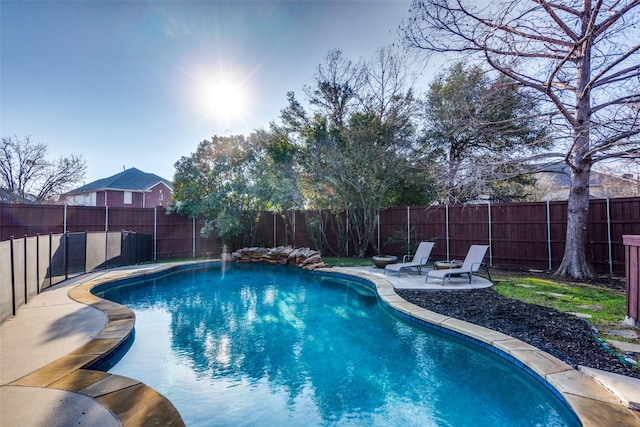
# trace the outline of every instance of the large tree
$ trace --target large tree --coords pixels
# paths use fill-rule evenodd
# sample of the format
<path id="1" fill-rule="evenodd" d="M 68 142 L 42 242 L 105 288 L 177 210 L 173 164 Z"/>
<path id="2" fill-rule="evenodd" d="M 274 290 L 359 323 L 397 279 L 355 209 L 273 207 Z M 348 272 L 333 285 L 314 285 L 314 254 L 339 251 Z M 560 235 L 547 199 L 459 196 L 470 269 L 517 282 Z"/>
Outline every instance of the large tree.
<path id="1" fill-rule="evenodd" d="M 480 2 L 456 0 L 415 0 L 412 5 L 409 18 L 403 26 L 406 39 L 410 46 L 428 54 L 463 54 L 470 58 L 479 58 L 507 77 L 536 92 L 547 101 L 549 122 L 557 136 L 558 153 L 571 170 L 571 189 L 568 201 L 566 245 L 563 260 L 555 274 L 582 279 L 595 277 L 595 273 L 586 256 L 589 203 L 589 175 L 594 163 L 607 159 L 636 157 L 640 155 L 638 136 L 640 132 L 640 32 L 640 0 L 566 0 L 550 1 L 538 0 L 486 1 Z"/>
<path id="2" fill-rule="evenodd" d="M 272 123 L 269 131 L 262 130 L 258 132 L 265 142 L 265 176 L 270 186 L 273 190 L 270 195 L 268 208 L 283 218 L 285 229 L 285 237 L 283 241 L 274 243 L 274 245 L 281 244 L 285 245 L 290 243 L 289 239 L 295 243 L 294 229 L 295 225 L 295 209 L 304 209 L 304 202 L 299 183 L 299 169 L 297 164 L 298 148 L 291 139 L 286 130 Z"/>
<path id="3" fill-rule="evenodd" d="M 86 172 L 86 163 L 82 156 L 74 155 L 67 157 L 61 157 L 55 161 L 47 160 L 47 146 L 42 143 L 34 143 L 29 136 L 22 138 L 14 137 L 2 137 L 0 148 L 0 189 L 4 189 L 7 193 L 11 203 L 40 203 L 57 200 L 59 196 L 83 180 Z"/>
<path id="4" fill-rule="evenodd" d="M 495 200 L 509 201 L 523 194 L 524 188 L 523 182 L 527 175 L 523 167 L 516 162 L 505 165 L 495 159 L 511 159 L 514 153 L 535 153 L 549 145 L 548 132 L 544 122 L 538 119 L 536 102 L 521 86 L 504 77 L 493 78 L 478 65 L 467 66 L 459 62 L 443 73 L 438 75 L 430 85 L 425 102 L 426 124 L 425 140 L 423 145 L 425 163 L 437 181 L 440 201 L 451 203 L 465 203 L 486 194 Z"/>
<path id="5" fill-rule="evenodd" d="M 319 65 L 313 86 L 304 88 L 313 111 L 310 116 L 290 93 L 289 107 L 283 111 L 282 120 L 299 137 L 302 182 L 309 205 L 321 209 L 330 209 L 339 220 L 335 222 L 341 246 L 335 251 L 345 255 L 347 244 L 346 224 L 340 216 L 342 211 L 348 219 L 349 233 L 354 239 L 358 255 L 363 257 L 371 245 L 376 249 L 373 237 L 379 210 L 391 204 L 402 193 L 398 185 L 402 182 L 399 178 L 412 167 L 412 154 L 415 146 L 413 120 L 417 107 L 402 57 L 388 47 L 379 50 L 371 62 L 355 64 L 343 57 L 340 51 L 329 52 L 326 63 Z M 310 219 L 316 227 L 325 227 L 325 221 L 320 211 Z"/>
<path id="6" fill-rule="evenodd" d="M 268 169 L 265 160 L 265 140 L 262 132 L 255 132 L 248 136 L 213 137 L 200 143 L 196 151 L 188 157 L 184 156 L 175 164 L 174 185 L 174 206 L 169 210 L 194 217 L 201 216 L 206 220 L 201 235 L 208 236 L 215 231 L 224 245 L 232 249 L 254 244 L 255 232 L 259 216 L 269 205 L 270 198 L 273 193 L 272 182 L 267 176 Z"/>

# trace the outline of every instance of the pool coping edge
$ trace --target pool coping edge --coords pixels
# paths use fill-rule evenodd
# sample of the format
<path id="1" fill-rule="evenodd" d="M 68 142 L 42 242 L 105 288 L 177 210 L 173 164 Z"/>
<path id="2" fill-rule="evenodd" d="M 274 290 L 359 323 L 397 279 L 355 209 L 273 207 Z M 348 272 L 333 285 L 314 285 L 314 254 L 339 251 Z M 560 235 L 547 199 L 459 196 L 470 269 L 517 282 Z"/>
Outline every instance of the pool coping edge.
<path id="1" fill-rule="evenodd" d="M 452 317 L 436 313 L 418 306 L 405 300 L 397 294 L 392 284 L 387 279 L 364 272 L 335 267 L 315 270 L 320 273 L 331 274 L 338 273 L 363 279 L 373 284 L 382 302 L 394 311 L 419 323 L 425 323 L 439 330 L 445 330 L 454 335 L 466 337 L 471 341 L 519 365 L 533 375 L 566 403 L 584 427 L 640 426 L 640 418 L 636 413 L 624 405 L 613 393 L 591 378 L 564 362 L 532 345 L 500 332 Z"/>
<path id="2" fill-rule="evenodd" d="M 108 270 L 96 277 L 87 276 L 68 290 L 69 299 L 97 309 L 106 315 L 107 321 L 101 332 L 82 346 L 7 385 L 61 390 L 86 395 L 112 413 L 123 426 L 161 425 L 172 426 L 185 426 L 182 416 L 167 398 L 152 388 L 137 380 L 88 368 L 110 356 L 131 337 L 135 324 L 135 314 L 125 306 L 101 298 L 90 292 L 97 287 L 116 282 L 149 277 L 200 265 L 220 264 L 222 260 L 172 262 Z M 585 427 L 631 426 L 640 424 L 640 416 L 626 406 L 612 393 L 596 381 L 546 352 L 505 334 L 467 322 L 424 309 L 401 298 L 387 279 L 359 271 L 330 267 L 315 270 L 311 273 L 356 277 L 371 283 L 381 301 L 392 310 L 419 323 L 425 323 L 471 341 L 519 365 L 535 375 L 564 401 Z"/>
<path id="3" fill-rule="evenodd" d="M 151 266 L 129 266 L 125 269 L 117 269 L 107 270 L 96 276 L 90 274 L 78 277 L 80 282 L 69 289 L 67 296 L 73 301 L 102 311 L 107 317 L 106 323 L 100 333 L 84 344 L 65 355 L 11 382 L 6 386 L 32 387 L 46 389 L 52 389 L 81 394 L 92 399 L 114 416 L 119 424 L 126 427 L 157 425 L 181 427 L 185 426 L 181 416 L 171 401 L 151 387 L 134 379 L 90 368 L 114 353 L 131 337 L 135 324 L 135 314 L 127 307 L 98 297 L 91 292 L 96 287 L 125 280 L 140 279 L 191 266 L 202 262 L 157 263 Z"/>

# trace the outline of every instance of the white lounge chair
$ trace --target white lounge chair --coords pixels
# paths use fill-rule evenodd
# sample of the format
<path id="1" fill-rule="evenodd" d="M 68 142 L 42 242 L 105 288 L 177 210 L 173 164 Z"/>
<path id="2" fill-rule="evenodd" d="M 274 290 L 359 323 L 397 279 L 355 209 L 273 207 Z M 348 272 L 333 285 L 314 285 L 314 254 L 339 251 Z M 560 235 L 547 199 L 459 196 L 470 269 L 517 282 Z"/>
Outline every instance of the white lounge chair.
<path id="1" fill-rule="evenodd" d="M 399 276 L 402 270 L 410 268 L 416 268 L 420 276 L 422 267 L 428 263 L 431 252 L 434 248 L 435 242 L 421 242 L 410 262 L 406 260 L 411 257 L 408 255 L 404 255 L 402 263 L 390 264 L 386 265 L 384 271 L 385 276 L 387 271 L 397 272 Z"/>
<path id="2" fill-rule="evenodd" d="M 472 245 L 469 249 L 461 268 L 454 268 L 438 270 L 432 270 L 428 271 L 425 281 L 426 283 L 431 277 L 442 279 L 442 284 L 444 287 L 445 279 L 450 279 L 451 276 L 456 275 L 467 275 L 469 279 L 469 283 L 471 283 L 472 275 L 475 271 L 476 273 L 482 265 L 482 261 L 489 247 L 486 245 Z"/>

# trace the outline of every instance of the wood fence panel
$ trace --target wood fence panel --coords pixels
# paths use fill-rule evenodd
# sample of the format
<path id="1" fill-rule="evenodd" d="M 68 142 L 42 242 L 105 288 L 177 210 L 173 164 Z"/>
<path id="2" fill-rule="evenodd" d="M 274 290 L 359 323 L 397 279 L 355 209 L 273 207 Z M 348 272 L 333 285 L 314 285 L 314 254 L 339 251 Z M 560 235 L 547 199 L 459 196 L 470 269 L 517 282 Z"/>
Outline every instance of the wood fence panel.
<path id="1" fill-rule="evenodd" d="M 67 206 L 67 212 L 66 231 L 72 233 L 90 231 L 105 231 L 106 223 L 106 209 L 84 206 Z"/>
<path id="2" fill-rule="evenodd" d="M 55 205 L 8 204 L 0 204 L 0 241 L 8 240 L 13 236 L 16 238 L 26 235 L 33 236 L 38 234 L 61 233 L 64 231 L 64 207 Z"/>
<path id="3" fill-rule="evenodd" d="M 259 219 L 256 234 L 256 240 L 255 245 L 267 247 L 282 246 L 290 245 L 296 247 L 314 247 L 307 224 L 307 220 L 314 216 L 314 212 L 309 212 L 289 211 L 284 218 L 281 214 L 274 213 L 269 211 L 263 213 Z M 329 239 L 334 246 L 336 237 L 334 227 L 328 224 L 329 230 Z M 330 216 L 325 213 L 323 216 L 325 221 L 330 222 Z M 275 242 L 274 239 L 274 215 L 275 217 Z"/>
<path id="4" fill-rule="evenodd" d="M 626 284 L 627 306 L 627 315 L 629 319 L 633 319 L 633 324 L 640 327 L 640 235 L 625 235 L 623 241 L 625 248 L 625 268 Z"/>
<path id="5" fill-rule="evenodd" d="M 407 231 L 407 207 L 394 207 L 381 212 L 380 211 L 378 229 L 376 236 L 376 241 L 379 240 L 379 251 L 383 254 L 394 255 L 400 258 L 406 254 L 412 254 L 415 250 L 415 245 L 408 244 Z M 415 225 L 412 224 L 411 230 L 409 235 L 415 237 Z"/>
<path id="6" fill-rule="evenodd" d="M 486 244 L 491 237 L 491 262 L 497 266 L 517 266 L 526 268 L 549 269 L 549 251 L 551 255 L 551 269 L 558 268 L 563 255 L 566 233 L 567 202 L 498 204 L 487 205 L 394 207 L 381 212 L 379 224 L 374 240 L 382 253 L 400 256 L 414 251 L 420 241 L 436 241 L 432 259 L 462 258 L 471 244 Z M 199 218 L 193 223 L 191 218 L 175 214 L 166 215 L 164 209 L 108 208 L 108 226 L 110 231 L 129 230 L 155 236 L 156 259 L 170 259 L 189 258 L 193 255 L 194 240 L 196 257 L 219 256 L 223 249 L 215 238 L 200 237 L 203 220 Z M 624 251 L 622 235 L 640 235 L 640 198 L 624 198 L 607 200 L 591 200 L 588 255 L 598 273 L 608 273 L 610 269 L 620 275 L 624 270 Z M 58 234 L 64 231 L 64 205 L 20 205 L 0 204 L 0 235 L 3 240 L 53 233 Z M 261 243 L 265 246 L 280 245 L 288 242 L 296 245 L 315 248 L 311 238 L 314 229 L 307 226 L 308 221 L 317 216 L 315 212 L 297 212 L 288 216 L 295 219 L 295 235 L 288 236 L 284 221 L 280 216 L 275 217 L 276 231 L 274 239 L 273 213 L 267 213 L 259 225 Z M 69 207 L 67 209 L 67 228 L 69 232 L 104 231 L 107 212 L 103 207 Z M 345 252 L 346 242 L 344 238 L 346 219 L 343 213 L 337 217 L 327 212 L 322 213 L 328 245 L 326 256 Z M 352 235 L 349 241 L 349 255 L 356 254 Z M 293 220 L 288 225 L 293 234 Z M 407 232 L 407 210 L 410 228 Z M 489 213 L 492 225 L 489 230 Z M 158 220 L 154 228 L 154 216 Z"/>
<path id="7" fill-rule="evenodd" d="M 446 239 L 447 235 L 446 228 L 446 208 L 442 206 L 433 207 L 429 206 L 423 206 L 419 207 L 410 207 L 411 226 L 412 230 L 411 239 L 411 247 L 412 255 L 416 251 L 418 244 L 423 241 L 434 241 L 435 245 L 431 255 L 432 260 L 446 259 L 447 253 L 447 246 Z"/>
<path id="8" fill-rule="evenodd" d="M 489 233 L 488 210 L 487 205 L 468 205 L 466 206 L 455 206 L 449 207 L 449 236 L 450 242 L 449 259 L 464 259 L 470 246 L 476 244 L 480 244 L 485 245 L 489 244 Z"/>
<path id="9" fill-rule="evenodd" d="M 567 227 L 567 202 L 549 202 L 550 223 L 551 253 L 552 264 L 551 269 L 555 269 L 559 267 L 563 258 Z"/>
<path id="10" fill-rule="evenodd" d="M 274 243 L 273 247 L 281 246 L 285 246 L 289 245 L 293 241 L 290 221 L 289 217 L 284 216 L 278 213 L 274 213 L 275 217 L 275 232 L 276 240 Z"/>
<path id="11" fill-rule="evenodd" d="M 536 269 L 548 269 L 548 257 L 547 218 L 546 205 L 530 203 L 522 203 L 517 205 L 497 204 L 491 205 L 491 231 L 492 261 L 493 265 L 508 267 L 528 265 Z"/>
<path id="12" fill-rule="evenodd" d="M 192 256 L 193 250 L 193 236 L 194 230 L 192 218 L 185 216 L 174 214 L 167 215 L 164 210 L 157 209 L 157 225 L 156 230 L 157 234 L 156 247 L 156 258 L 159 260 L 188 258 Z M 195 233 L 199 236 L 201 227 L 196 224 Z"/>
<path id="13" fill-rule="evenodd" d="M 293 241 L 298 239 L 293 237 L 293 215 L 297 215 L 293 211 L 288 214 L 286 218 L 279 214 L 274 212 L 269 211 L 262 213 L 258 221 L 255 241 L 253 246 L 272 247 L 293 245 Z M 306 233 L 306 228 L 304 225 L 304 219 L 299 213 L 296 217 L 296 221 L 303 221 L 302 224 Z M 296 232 L 301 232 L 300 224 L 296 223 Z M 301 237 L 301 241 L 306 240 Z"/>
<path id="14" fill-rule="evenodd" d="M 611 199 L 611 232 L 613 244 L 612 255 L 614 271 L 619 271 L 624 269 L 625 252 L 622 235 L 640 235 L 640 199 Z"/>
<path id="15" fill-rule="evenodd" d="M 268 211 L 261 214 L 258 221 L 255 241 L 250 245 L 261 247 L 271 247 L 278 246 L 274 238 L 274 220 L 275 216 L 273 212 Z M 278 229 L 277 226 L 277 221 L 276 224 L 276 234 Z M 284 226 L 281 230 L 282 234 L 284 231 Z"/>
<path id="16" fill-rule="evenodd" d="M 608 225 L 609 207 L 606 200 L 592 200 L 589 205 L 589 219 L 588 234 L 589 244 L 587 250 L 587 256 L 591 261 L 594 268 L 598 271 L 608 271 L 609 267 L 609 229 Z"/>
<path id="17" fill-rule="evenodd" d="M 314 246 L 310 237 L 306 224 L 305 213 L 297 211 L 293 211 L 291 218 L 292 218 L 291 223 L 293 239 L 289 243 L 295 247 L 310 247 L 310 248 Z"/>
<path id="18" fill-rule="evenodd" d="M 306 235 L 308 239 L 308 244 L 299 243 L 296 236 L 296 243 L 298 247 L 304 247 L 317 248 L 315 241 L 324 239 L 320 236 L 319 224 L 323 224 L 324 235 L 326 240 L 325 244 L 328 245 L 326 253 L 336 255 L 338 250 L 337 222 L 332 214 L 325 212 L 320 213 L 316 211 L 306 211 L 301 213 L 298 218 L 302 217 L 304 221 L 297 223 L 296 232 L 299 236 L 302 232 L 302 236 Z M 305 230 L 303 233 L 301 230 Z"/>
<path id="19" fill-rule="evenodd" d="M 138 208 L 110 208 L 108 209 L 109 223 L 109 231 L 120 231 L 122 230 L 133 231 L 145 234 L 153 235 L 154 231 L 154 209 Z M 164 215 L 164 211 L 159 209 L 157 213 L 157 217 Z"/>
<path id="20" fill-rule="evenodd" d="M 336 255 L 341 254 L 343 249 L 347 247 L 344 241 L 344 235 L 347 225 L 346 216 L 343 214 L 337 216 L 329 213 L 323 213 L 322 217 L 325 224 L 325 233 L 326 239 L 329 245 L 329 253 Z M 354 245 L 350 245 L 351 251 L 349 254 L 352 255 L 353 253 L 352 249 Z"/>

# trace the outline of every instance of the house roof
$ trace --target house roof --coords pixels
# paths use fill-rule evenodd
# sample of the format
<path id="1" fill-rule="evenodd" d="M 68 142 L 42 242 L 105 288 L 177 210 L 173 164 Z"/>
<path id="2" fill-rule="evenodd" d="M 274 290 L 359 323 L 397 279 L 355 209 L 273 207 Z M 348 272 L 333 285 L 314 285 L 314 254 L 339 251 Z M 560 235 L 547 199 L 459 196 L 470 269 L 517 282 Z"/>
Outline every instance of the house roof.
<path id="1" fill-rule="evenodd" d="M 554 184 L 559 187 L 571 187 L 571 172 L 570 168 L 566 163 L 562 162 L 563 163 L 556 163 L 547 165 L 542 167 L 538 166 L 538 171 L 533 173 L 548 174 L 553 178 Z M 622 178 L 614 177 L 597 171 L 592 169 L 589 176 L 589 185 L 591 186 L 604 185 L 604 181 L 608 178 L 623 181 L 629 181 Z"/>
<path id="2" fill-rule="evenodd" d="M 136 168 L 129 168 L 115 175 L 95 181 L 73 190 L 66 194 L 70 195 L 88 193 L 90 192 L 108 190 L 133 191 L 147 191 L 161 182 L 172 190 L 172 182 L 157 175 L 141 171 Z"/>

